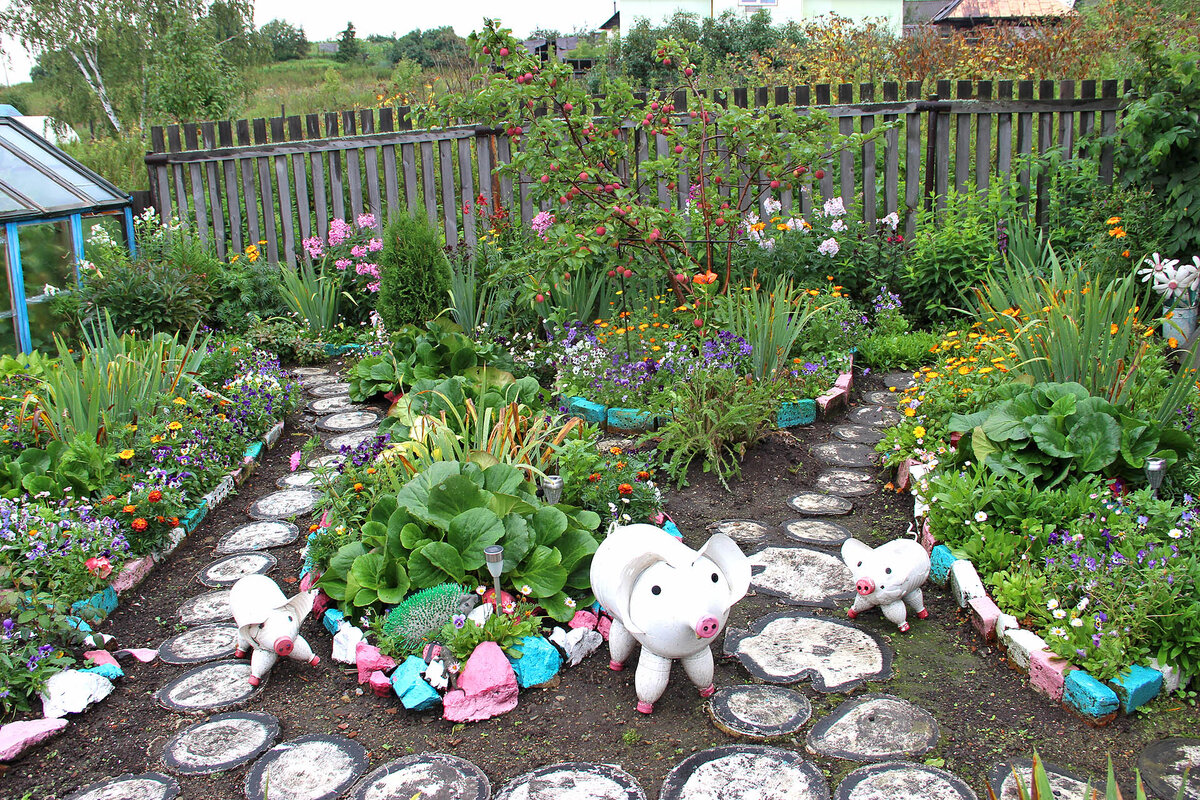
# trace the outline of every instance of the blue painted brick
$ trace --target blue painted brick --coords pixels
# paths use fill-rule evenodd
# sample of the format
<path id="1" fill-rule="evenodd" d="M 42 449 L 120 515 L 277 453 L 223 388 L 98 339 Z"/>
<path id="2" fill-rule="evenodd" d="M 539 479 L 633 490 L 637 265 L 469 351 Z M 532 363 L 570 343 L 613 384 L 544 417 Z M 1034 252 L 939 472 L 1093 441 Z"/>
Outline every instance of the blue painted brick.
<path id="1" fill-rule="evenodd" d="M 1163 688 L 1163 675 L 1160 671 L 1134 664 L 1108 683 L 1114 689 L 1120 701 L 1122 710 L 1127 714 L 1131 713 L 1137 708 L 1153 700 Z"/>
<path id="2" fill-rule="evenodd" d="M 118 597 L 114 589 L 110 586 L 86 599 L 73 603 L 70 610 L 77 614 L 85 609 L 91 608 L 91 612 L 86 612 L 88 616 L 97 615 L 102 619 L 114 612 L 118 605 Z"/>
<path id="3" fill-rule="evenodd" d="M 633 432 L 642 432 L 652 430 L 655 424 L 655 418 L 652 413 L 636 409 L 622 408 L 609 408 L 607 415 L 607 426 L 610 432 L 614 431 Z"/>
<path id="4" fill-rule="evenodd" d="M 580 418 L 589 423 L 602 424 L 606 422 L 608 410 L 607 406 L 590 401 L 583 397 L 569 397 L 567 401 L 567 408 L 569 413 Z"/>
<path id="5" fill-rule="evenodd" d="M 203 520 L 207 513 L 208 509 L 206 501 L 202 499 L 198 507 L 190 511 L 181 518 L 181 526 L 189 533 L 193 532 Z"/>
<path id="6" fill-rule="evenodd" d="M 323 616 L 323 623 L 325 627 L 331 634 L 335 634 L 344 618 L 344 613 L 339 610 L 330 608 L 326 610 Z"/>
<path id="7" fill-rule="evenodd" d="M 245 455 L 246 458 L 258 458 L 263 448 L 263 442 L 255 442 L 246 447 Z"/>
<path id="8" fill-rule="evenodd" d="M 778 428 L 784 428 L 815 423 L 817 409 L 815 401 L 811 399 L 800 399 L 802 400 L 783 402 L 777 412 L 776 423 Z"/>
<path id="9" fill-rule="evenodd" d="M 84 634 L 91 633 L 93 630 L 89 624 L 77 616 L 68 616 L 63 618 L 68 626 Z"/>
<path id="10" fill-rule="evenodd" d="M 683 538 L 680 530 L 676 524 L 671 520 L 666 520 L 661 527 L 666 532 L 672 536 L 681 540 Z"/>
<path id="11" fill-rule="evenodd" d="M 1067 705 L 1086 717 L 1099 719 L 1116 713 L 1120 705 L 1117 695 L 1112 689 L 1082 670 L 1073 670 L 1067 674 L 1064 685 L 1063 702 Z"/>
<path id="12" fill-rule="evenodd" d="M 111 681 L 124 677 L 124 672 L 120 666 L 115 664 L 104 664 L 93 667 L 87 668 L 80 670 L 81 672 L 97 674 Z"/>
<path id="13" fill-rule="evenodd" d="M 951 567 L 954 562 L 958 560 L 946 545 L 936 545 L 931 552 L 930 561 L 930 576 L 933 581 L 941 586 L 947 584 Z"/>

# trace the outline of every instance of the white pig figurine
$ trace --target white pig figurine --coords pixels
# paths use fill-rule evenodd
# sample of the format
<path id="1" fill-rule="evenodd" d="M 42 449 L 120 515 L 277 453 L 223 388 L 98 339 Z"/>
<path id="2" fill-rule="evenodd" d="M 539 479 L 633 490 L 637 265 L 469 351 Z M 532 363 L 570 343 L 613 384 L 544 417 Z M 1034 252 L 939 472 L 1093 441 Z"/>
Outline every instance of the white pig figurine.
<path id="1" fill-rule="evenodd" d="M 698 552 L 661 529 L 645 523 L 617 527 L 601 544 L 593 557 L 590 576 L 595 597 L 614 618 L 609 637 L 611 670 L 622 670 L 636 643 L 642 645 L 635 677 L 638 712 L 649 714 L 666 689 L 673 659 L 682 660 L 684 671 L 705 698 L 714 693 L 712 643 L 726 623 L 731 606 L 747 594 L 751 576 L 750 563 L 733 540 L 722 534 L 713 535 Z"/>
<path id="2" fill-rule="evenodd" d="M 850 538 L 843 544 L 841 554 L 843 560 L 852 573 L 858 595 L 847 614 L 851 619 L 875 606 L 879 606 L 884 616 L 903 632 L 910 630 L 906 612 L 911 609 L 919 619 L 927 618 L 921 587 L 927 579 L 930 571 L 930 559 L 922 545 L 911 539 L 896 539 L 873 549 L 857 539 Z"/>
<path id="3" fill-rule="evenodd" d="M 288 600 L 273 580 L 263 575 L 247 575 L 233 584 L 230 596 L 230 604 L 238 631 L 235 657 L 241 658 L 252 648 L 250 685 L 258 686 L 262 678 L 271 670 L 280 655 L 316 666 L 320 660 L 299 632 L 300 625 L 312 608 L 314 597 L 311 592 L 302 592 Z"/>

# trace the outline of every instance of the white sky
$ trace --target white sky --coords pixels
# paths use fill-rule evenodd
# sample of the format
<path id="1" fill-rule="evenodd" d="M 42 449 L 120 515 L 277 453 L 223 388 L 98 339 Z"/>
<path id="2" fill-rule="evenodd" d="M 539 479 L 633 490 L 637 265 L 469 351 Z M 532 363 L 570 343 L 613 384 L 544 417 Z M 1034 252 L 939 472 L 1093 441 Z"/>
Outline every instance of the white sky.
<path id="1" fill-rule="evenodd" d="M 375 33 L 387 35 L 450 25 L 462 36 L 481 27 L 484 17 L 498 18 L 520 38 L 536 28 L 556 28 L 567 34 L 579 27 L 596 28 L 611 16 L 614 6 L 613 0 L 426 0 L 398 0 L 390 3 L 377 0 L 342 0 L 333 7 L 325 0 L 258 0 L 255 7 L 256 24 L 260 26 L 274 18 L 281 18 L 304 29 L 310 41 L 333 39 L 346 25 L 347 21 L 353 22 L 360 37 Z M 28 80 L 32 60 L 17 43 L 6 40 L 2 43 L 8 63 L 0 65 L 0 85 Z"/>

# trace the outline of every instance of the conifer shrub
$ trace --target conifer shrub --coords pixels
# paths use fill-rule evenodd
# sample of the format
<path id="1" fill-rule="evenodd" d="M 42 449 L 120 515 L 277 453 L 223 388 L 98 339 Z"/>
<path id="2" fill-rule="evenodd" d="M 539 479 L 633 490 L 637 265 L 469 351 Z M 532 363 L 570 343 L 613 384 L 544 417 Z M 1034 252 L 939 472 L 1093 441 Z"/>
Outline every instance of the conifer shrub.
<path id="1" fill-rule="evenodd" d="M 383 237 L 384 245 L 380 254 L 381 282 L 376 308 L 386 327 L 394 331 L 407 324 L 423 326 L 425 322 L 437 316 L 447 305 L 450 282 L 450 266 L 441 244 L 439 233 L 423 216 L 416 217 L 401 213 L 385 229 Z"/>

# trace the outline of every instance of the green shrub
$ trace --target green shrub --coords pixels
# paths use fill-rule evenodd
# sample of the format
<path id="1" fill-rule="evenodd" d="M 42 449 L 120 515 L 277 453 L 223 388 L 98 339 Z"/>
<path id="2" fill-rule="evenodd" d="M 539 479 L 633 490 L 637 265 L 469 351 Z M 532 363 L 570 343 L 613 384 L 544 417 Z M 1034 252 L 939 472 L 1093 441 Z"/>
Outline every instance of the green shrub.
<path id="1" fill-rule="evenodd" d="M 287 308 L 278 290 L 279 272 L 276 266 L 261 258 L 253 262 L 243 258 L 233 263 L 220 265 L 213 287 L 214 303 L 210 317 L 220 329 L 236 332 L 245 332 L 256 318 L 265 319 L 286 314 Z"/>
<path id="2" fill-rule="evenodd" d="M 139 260 L 113 263 L 101 272 L 97 271 L 87 276 L 80 289 L 84 320 L 97 320 L 101 311 L 107 311 L 115 328 L 120 331 L 137 331 L 143 333 L 188 331 L 201 322 L 209 310 L 212 301 L 205 278 L 187 269 L 182 269 L 170 263 Z"/>
<path id="3" fill-rule="evenodd" d="M 381 286 L 377 302 L 377 310 L 388 330 L 396 330 L 407 324 L 422 325 L 439 314 L 446 307 L 450 285 L 450 265 L 442 249 L 439 233 L 424 219 L 401 213 L 388 226 L 383 235 L 384 246 L 380 256 L 381 274 Z"/>
<path id="4" fill-rule="evenodd" d="M 940 342 L 940 337 L 932 333 L 921 331 L 913 331 L 901 334 L 876 334 L 863 339 L 858 345 L 858 357 L 863 362 L 879 370 L 898 369 L 912 370 L 921 366 L 934 363 L 938 356 L 931 350 Z"/>

